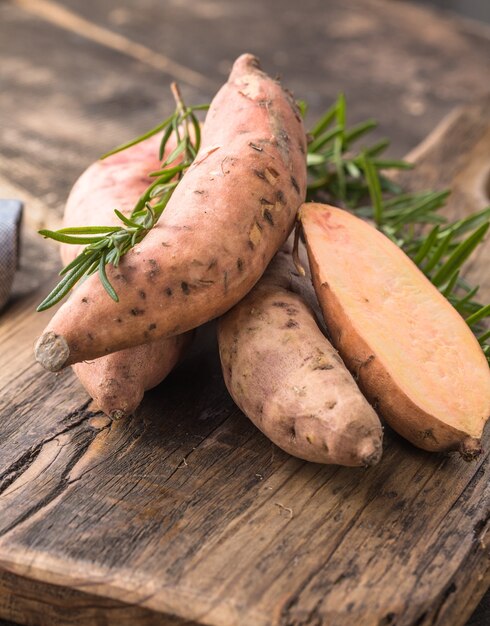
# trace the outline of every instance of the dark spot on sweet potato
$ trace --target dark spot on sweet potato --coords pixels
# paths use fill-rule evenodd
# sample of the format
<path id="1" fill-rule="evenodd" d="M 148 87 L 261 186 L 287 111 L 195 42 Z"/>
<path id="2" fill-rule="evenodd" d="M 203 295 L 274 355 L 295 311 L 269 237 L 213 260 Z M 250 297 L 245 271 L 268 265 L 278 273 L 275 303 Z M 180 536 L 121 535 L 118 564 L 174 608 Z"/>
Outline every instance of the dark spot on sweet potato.
<path id="1" fill-rule="evenodd" d="M 327 363 L 317 362 L 317 364 L 316 362 L 312 368 L 312 371 L 319 370 L 330 370 L 334 368 L 334 365 Z"/>
<path id="2" fill-rule="evenodd" d="M 430 439 L 437 443 L 437 441 L 436 437 L 435 437 L 432 429 L 430 428 L 426 430 L 421 432 L 421 435 L 422 439 Z"/>
<path id="3" fill-rule="evenodd" d="M 261 204 L 264 205 L 274 206 L 274 203 L 267 199 L 263 197 L 261 197 L 260 200 Z"/>
<path id="4" fill-rule="evenodd" d="M 170 247 L 170 244 L 167 242 L 163 242 L 165 241 L 161 242 L 162 247 Z"/>
<path id="5" fill-rule="evenodd" d="M 263 180 L 266 180 L 266 178 L 265 174 L 261 171 L 254 169 L 253 171 L 256 176 Z"/>
<path id="6" fill-rule="evenodd" d="M 279 177 L 279 173 L 272 167 L 268 167 L 267 169 L 270 174 L 275 178 L 277 178 Z"/>
<path id="7" fill-rule="evenodd" d="M 292 319 L 289 319 L 286 324 L 285 327 L 288 328 L 295 328 L 299 327 L 299 323 L 296 321 Z"/>
<path id="8" fill-rule="evenodd" d="M 288 315 L 293 316 L 298 314 L 299 312 L 299 310 L 293 306 L 289 305 L 287 307 L 287 311 Z"/>
<path id="9" fill-rule="evenodd" d="M 331 410 L 337 405 L 337 401 L 333 401 L 327 404 L 327 409 Z"/>
<path id="10" fill-rule="evenodd" d="M 149 259 L 148 261 L 151 266 L 154 267 L 158 266 L 158 264 L 156 260 L 154 259 Z"/>
<path id="11" fill-rule="evenodd" d="M 148 330 L 151 331 L 156 329 L 157 328 L 157 324 L 156 323 L 152 323 L 148 325 Z"/>
<path id="12" fill-rule="evenodd" d="M 280 301 L 276 301 L 272 303 L 272 306 L 279 308 L 287 308 L 288 306 L 289 305 L 285 302 Z"/>
<path id="13" fill-rule="evenodd" d="M 88 338 L 92 341 L 93 340 L 93 336 L 92 333 L 88 332 L 87 334 Z"/>
<path id="14" fill-rule="evenodd" d="M 180 329 L 180 325 L 175 325 L 170 331 L 170 335 L 174 335 L 177 334 Z"/>
<path id="15" fill-rule="evenodd" d="M 266 221 L 272 226 L 274 226 L 274 222 L 272 214 L 269 210 L 270 209 L 265 209 L 263 214 Z"/>
<path id="16" fill-rule="evenodd" d="M 204 192 L 204 190 L 194 190 L 194 193 L 197 194 L 203 194 Z"/>
<path id="17" fill-rule="evenodd" d="M 248 247 L 252 250 L 256 249 L 255 248 L 255 246 L 251 240 L 248 240 Z"/>
<path id="18" fill-rule="evenodd" d="M 171 288 L 169 287 L 168 286 L 165 290 L 165 292 L 168 297 L 172 296 L 172 292 L 173 293 Z"/>
<path id="19" fill-rule="evenodd" d="M 255 219 L 255 224 L 259 230 L 260 231 L 264 230 L 263 229 L 262 225 L 256 220 Z"/>
<path id="20" fill-rule="evenodd" d="M 88 304 L 88 299 L 85 297 L 84 296 L 81 300 L 81 302 L 86 304 L 87 302 Z"/>
<path id="21" fill-rule="evenodd" d="M 223 277 L 224 294 L 226 295 L 228 291 L 228 273 L 229 272 L 225 271 Z"/>
<path id="22" fill-rule="evenodd" d="M 209 262 L 207 270 L 208 269 L 209 270 L 213 268 L 217 265 L 217 258 L 214 258 Z"/>
<path id="23" fill-rule="evenodd" d="M 300 188 L 296 180 L 292 175 L 291 177 L 291 183 L 293 187 L 298 194 L 300 194 Z"/>
<path id="24" fill-rule="evenodd" d="M 190 291 L 190 289 L 188 283 L 184 281 L 181 282 L 181 287 L 182 291 L 185 295 L 189 295 Z"/>
<path id="25" fill-rule="evenodd" d="M 146 295 L 145 291 L 141 290 L 140 289 L 139 294 L 140 298 L 144 300 L 146 299 Z"/>
<path id="26" fill-rule="evenodd" d="M 236 263 L 238 271 L 241 272 L 243 271 L 244 262 L 243 261 L 241 258 L 238 258 Z"/>
<path id="27" fill-rule="evenodd" d="M 282 130 L 278 133 L 278 138 L 279 142 L 288 143 L 289 143 L 290 139 L 288 134 L 286 131 Z"/>
<path id="28" fill-rule="evenodd" d="M 284 198 L 284 193 L 280 190 L 279 189 L 276 193 L 276 199 L 280 204 L 285 205 L 286 203 L 285 196 Z"/>
<path id="29" fill-rule="evenodd" d="M 145 311 L 144 309 L 134 308 L 132 309 L 131 310 L 131 315 L 135 316 L 139 316 L 144 315 Z"/>
<path id="30" fill-rule="evenodd" d="M 269 99 L 265 99 L 265 98 L 257 101 L 258 105 L 264 108 L 268 108 L 272 105 L 272 101 Z"/>
<path id="31" fill-rule="evenodd" d="M 293 424 L 289 429 L 289 436 L 292 442 L 294 442 L 296 439 L 296 432 L 295 427 Z"/>
<path id="32" fill-rule="evenodd" d="M 119 317 L 116 319 L 117 323 L 122 323 L 123 320 Z"/>
<path id="33" fill-rule="evenodd" d="M 253 149 L 259 152 L 262 152 L 263 150 L 264 149 L 257 145 L 252 142 L 249 142 L 249 146 Z"/>

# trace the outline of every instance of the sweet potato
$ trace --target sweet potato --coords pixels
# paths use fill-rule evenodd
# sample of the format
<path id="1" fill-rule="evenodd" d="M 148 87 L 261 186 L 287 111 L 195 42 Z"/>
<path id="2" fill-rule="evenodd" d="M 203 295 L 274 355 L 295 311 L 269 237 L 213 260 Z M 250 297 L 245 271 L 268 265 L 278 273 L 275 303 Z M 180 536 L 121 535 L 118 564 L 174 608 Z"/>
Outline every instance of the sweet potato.
<path id="1" fill-rule="evenodd" d="M 393 429 L 417 446 L 430 451 L 460 450 L 464 457 L 470 458 L 478 454 L 483 427 L 490 413 L 490 372 L 484 355 L 474 335 L 459 314 L 406 255 L 390 240 L 370 225 L 343 210 L 320 204 L 308 203 L 302 206 L 300 213 L 316 292 L 334 344 L 349 368 L 359 379 L 361 388 Z"/>
<path id="2" fill-rule="evenodd" d="M 178 186 L 157 225 L 140 244 L 126 255 L 118 269 L 109 267 L 108 275 L 120 298 L 119 304 L 110 300 L 96 276 L 89 278 L 58 311 L 37 344 L 36 357 L 43 366 L 54 371 L 74 362 L 93 358 L 154 339 L 172 336 L 196 327 L 228 310 L 248 292 L 260 277 L 274 254 L 284 242 L 292 228 L 297 210 L 305 197 L 306 179 L 306 140 L 302 121 L 292 97 L 260 70 L 257 59 L 248 53 L 236 61 L 228 81 L 214 98 L 204 124 L 201 150 Z"/>
<path id="3" fill-rule="evenodd" d="M 238 406 L 264 434 L 282 449 L 295 456 L 314 462 L 339 464 L 349 466 L 368 466 L 379 462 L 382 450 L 382 429 L 377 415 L 362 394 L 334 348 L 320 329 L 312 309 L 307 303 L 315 300 L 314 292 L 310 282 L 296 280 L 294 267 L 289 250 L 283 249 L 276 255 L 260 281 L 246 297 L 219 320 L 218 339 L 223 372 L 227 388 Z"/>
<path id="4" fill-rule="evenodd" d="M 118 419 L 133 412 L 141 402 L 144 392 L 160 383 L 178 362 L 191 337 L 191 332 L 116 352 L 100 358 L 75 364 L 72 368 L 82 384 L 101 410 L 111 417 Z M 138 198 L 151 181 L 146 175 L 159 167 L 158 149 L 161 136 L 155 136 L 122 152 L 95 163 L 82 174 L 72 189 L 65 207 L 64 227 L 100 224 L 109 225 L 120 223 L 113 210 L 117 207 L 123 214 L 129 214 Z M 77 245 L 61 244 L 60 250 L 63 263 L 68 265 L 81 251 Z M 168 154 L 174 146 L 168 146 Z"/>

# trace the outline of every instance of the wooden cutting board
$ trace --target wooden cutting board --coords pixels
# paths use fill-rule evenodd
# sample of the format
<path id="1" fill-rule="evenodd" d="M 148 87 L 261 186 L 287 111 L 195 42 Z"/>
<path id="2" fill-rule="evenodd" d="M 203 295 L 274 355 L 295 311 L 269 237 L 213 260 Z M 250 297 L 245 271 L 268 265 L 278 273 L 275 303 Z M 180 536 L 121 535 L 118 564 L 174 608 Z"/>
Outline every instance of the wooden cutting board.
<path id="1" fill-rule="evenodd" d="M 378 466 L 367 470 L 322 466 L 293 459 L 269 442 L 235 407 L 222 382 L 212 324 L 199 332 L 193 353 L 161 386 L 149 393 L 133 418 L 115 424 L 91 409 L 90 402 L 70 370 L 56 375 L 46 372 L 33 362 L 32 345 L 52 313 L 38 314 L 33 310 L 52 282 L 56 253 L 27 231 L 29 268 L 18 283 L 15 300 L 0 320 L 0 617 L 35 625 L 137 624 L 237 626 L 463 625 L 490 583 L 490 568 L 487 533 L 490 507 L 489 478 L 490 428 L 484 439 L 485 452 L 477 462 L 467 464 L 456 455 L 430 454 L 416 449 L 387 429 L 383 459 Z M 451 115 L 412 156 L 420 165 L 402 178 L 413 189 L 453 187 L 454 192 L 447 208 L 448 216 L 464 215 L 488 204 L 490 153 L 490 98 Z M 489 246 L 487 242 L 469 264 L 472 279 L 482 285 L 481 300 L 490 299 Z"/>

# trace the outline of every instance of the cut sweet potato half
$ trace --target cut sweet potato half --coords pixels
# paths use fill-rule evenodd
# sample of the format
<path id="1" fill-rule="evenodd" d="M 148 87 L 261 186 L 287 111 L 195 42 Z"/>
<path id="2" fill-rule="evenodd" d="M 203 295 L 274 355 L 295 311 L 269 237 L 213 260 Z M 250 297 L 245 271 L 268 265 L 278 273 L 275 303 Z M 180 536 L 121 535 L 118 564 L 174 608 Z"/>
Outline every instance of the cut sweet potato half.
<path id="1" fill-rule="evenodd" d="M 476 339 L 461 316 L 406 255 L 389 239 L 367 223 L 343 210 L 322 204 L 310 203 L 302 205 L 300 212 L 315 289 L 334 344 L 366 395 L 393 429 L 420 448 L 433 451 L 458 450 L 468 459 L 479 454 L 482 431 L 490 413 L 490 371 L 485 357 Z"/>

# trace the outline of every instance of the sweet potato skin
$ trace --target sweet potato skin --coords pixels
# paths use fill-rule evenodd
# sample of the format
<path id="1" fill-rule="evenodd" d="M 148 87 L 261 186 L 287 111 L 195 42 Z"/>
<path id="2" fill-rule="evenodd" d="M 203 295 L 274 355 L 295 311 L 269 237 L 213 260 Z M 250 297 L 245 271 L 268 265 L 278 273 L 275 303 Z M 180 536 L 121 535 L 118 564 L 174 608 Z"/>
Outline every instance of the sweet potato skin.
<path id="1" fill-rule="evenodd" d="M 184 352 L 191 340 L 192 332 L 170 338 L 157 341 L 121 351 L 93 360 L 75 364 L 71 367 L 100 410 L 113 419 L 119 419 L 131 415 L 137 409 L 143 398 L 144 392 L 154 387 L 164 380 L 181 359 Z"/>
<path id="2" fill-rule="evenodd" d="M 41 364 L 54 371 L 71 363 L 99 356 L 153 339 L 172 336 L 198 326 L 226 311 L 246 294 L 260 277 L 271 258 L 287 237 L 293 225 L 297 209 L 305 197 L 306 183 L 306 141 L 302 120 L 291 97 L 282 88 L 259 69 L 257 59 L 251 55 L 242 55 L 235 63 L 229 79 L 216 96 L 207 115 L 200 152 L 174 193 L 159 223 L 138 246 L 128 253 L 117 270 L 109 268 L 108 274 L 120 298 L 119 304 L 110 301 L 96 277 L 89 278 L 56 314 L 38 343 L 36 355 Z"/>
<path id="3" fill-rule="evenodd" d="M 327 212 L 331 230 L 349 228 L 345 213 L 337 208 L 312 203 L 303 205 L 300 211 L 314 285 L 332 341 L 350 370 L 358 378 L 361 389 L 392 428 L 415 445 L 429 451 L 442 451 L 459 450 L 464 458 L 471 459 L 479 454 L 481 433 L 490 412 L 490 375 L 486 361 L 478 343 L 465 323 L 453 309 L 449 314 L 455 316 L 454 323 L 474 348 L 474 361 L 478 376 L 477 388 L 473 388 L 469 379 L 464 386 L 456 379 L 447 383 L 447 396 L 481 394 L 482 400 L 478 415 L 469 415 L 467 428 L 458 428 L 446 422 L 447 414 L 435 414 L 423 408 L 410 397 L 389 365 L 383 362 L 375 348 L 366 341 L 359 322 L 348 308 L 343 306 L 332 280 L 328 281 L 328 268 L 322 267 L 319 258 L 321 251 L 313 243 L 313 223 L 318 212 Z M 400 250 L 393 244 L 394 263 L 400 262 L 412 264 L 414 272 L 422 282 L 419 288 L 427 290 L 427 297 L 435 298 L 439 307 L 447 313 L 452 307 Z M 382 235 L 366 224 L 364 227 L 375 232 L 375 240 L 368 230 L 365 234 L 368 246 L 375 247 Z M 407 362 L 405 367 L 415 375 L 423 371 L 424 362 Z M 338 238 L 336 234 L 327 244 L 332 253 L 342 255 Z M 413 337 L 423 336 L 424 319 L 414 322 Z M 393 327 L 391 341 L 395 351 L 398 345 L 397 329 Z M 364 264 L 362 250 L 358 250 L 357 262 L 361 269 Z M 349 215 L 349 220 L 361 221 Z M 397 296 L 390 292 L 391 299 Z M 432 339 L 428 335 L 427 343 Z"/>
<path id="4" fill-rule="evenodd" d="M 310 282 L 294 280 L 295 269 L 288 249 L 283 249 L 276 255 L 263 277 L 250 293 L 230 311 L 220 318 L 218 329 L 218 339 L 224 379 L 230 393 L 238 406 L 265 435 L 286 452 L 309 461 L 350 466 L 366 466 L 375 464 L 380 458 L 382 450 L 382 429 L 378 417 L 362 394 L 336 351 L 320 329 L 312 309 L 306 304 L 315 298 Z"/>
<path id="5" fill-rule="evenodd" d="M 72 369 L 100 410 L 112 418 L 119 419 L 133 413 L 139 405 L 145 392 L 160 383 L 170 373 L 191 341 L 192 332 L 116 352 L 100 358 L 75 364 Z M 158 152 L 161 136 L 155 136 L 126 150 L 94 163 L 83 173 L 75 184 L 66 203 L 64 217 L 64 227 L 99 224 L 110 225 L 120 223 L 113 210 L 117 207 L 125 216 L 130 214 L 135 203 L 151 181 L 146 174 L 159 167 Z M 69 264 L 80 252 L 82 247 L 61 243 L 60 252 L 63 264 Z M 168 146 L 168 154 L 173 146 Z"/>

